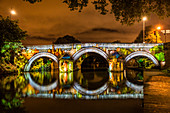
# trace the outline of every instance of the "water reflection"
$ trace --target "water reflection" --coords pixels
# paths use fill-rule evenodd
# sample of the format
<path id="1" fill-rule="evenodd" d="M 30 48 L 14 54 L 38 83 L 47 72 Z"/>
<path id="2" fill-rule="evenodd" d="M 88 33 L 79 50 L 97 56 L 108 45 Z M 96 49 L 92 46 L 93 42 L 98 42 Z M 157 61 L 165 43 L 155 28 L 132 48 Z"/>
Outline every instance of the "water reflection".
<path id="1" fill-rule="evenodd" d="M 75 72 L 75 79 L 74 88 L 79 92 L 82 94 L 91 95 L 98 95 L 106 90 L 108 86 L 109 73 L 106 71 L 91 71 L 87 73 L 88 72 L 81 72 L 81 70 L 77 71 L 79 72 Z"/>
<path id="2" fill-rule="evenodd" d="M 131 82 L 135 84 L 142 85 L 143 85 L 143 70 L 137 69 L 126 69 L 126 78 Z"/>
<path id="3" fill-rule="evenodd" d="M 10 109 L 14 107 L 14 108 L 18 107 L 22 104 L 23 100 L 23 97 L 35 97 L 56 98 L 71 98 L 94 99 L 100 99 L 121 98 L 143 98 L 143 85 L 141 84 L 136 84 L 137 82 L 141 83 L 141 79 L 138 77 L 136 78 L 139 72 L 133 72 L 133 75 L 132 75 L 128 73 L 131 71 L 125 72 L 115 72 L 101 71 L 81 72 L 81 69 L 80 71 L 68 73 L 34 72 L 27 72 L 22 75 L 23 74 L 19 75 L 10 76 L 2 78 L 0 82 L 1 97 L 2 105 Z"/>
<path id="4" fill-rule="evenodd" d="M 50 73 L 44 73 L 44 76 L 42 73 L 38 72 L 31 73 L 31 74 L 28 72 L 25 74 L 27 79 L 29 80 L 29 84 L 34 88 L 28 88 L 32 91 L 35 87 L 35 90 L 38 90 L 38 94 L 43 93 L 49 93 L 56 96 L 56 95 L 61 94 L 84 95 L 82 96 L 91 95 L 97 96 L 100 95 L 104 95 L 123 94 L 139 94 L 143 93 L 143 87 L 141 79 L 141 77 L 138 77 L 141 72 L 138 70 L 131 70 L 127 69 L 129 70 L 125 72 L 127 73 L 121 72 L 117 72 L 99 71 L 81 72 L 81 70 L 75 72 L 65 73 L 55 73 L 55 75 L 50 75 Z M 44 77 L 48 75 L 49 77 Z M 41 76 L 42 77 L 37 77 L 37 76 Z"/>
<path id="5" fill-rule="evenodd" d="M 75 77 L 75 81 L 83 88 L 87 89 L 88 90 L 95 90 L 99 88 L 105 84 L 107 81 L 108 83 L 109 76 L 109 72 L 105 71 L 95 71 L 85 72 L 81 72 L 81 70 L 78 71 L 74 73 Z"/>
<path id="6" fill-rule="evenodd" d="M 54 81 L 52 84 L 46 85 L 40 85 L 36 82 L 38 82 L 42 84 L 45 82 L 43 81 L 50 83 L 51 81 L 51 79 L 48 79 L 44 80 L 44 76 L 46 76 L 45 72 L 44 74 L 37 72 L 32 73 L 32 75 L 38 75 L 36 76 L 32 76 L 31 78 L 31 75 L 28 71 L 27 73 L 26 71 L 25 76 L 29 81 L 29 84 L 36 89 L 40 91 L 47 91 L 52 90 L 57 87 L 58 81 L 59 80 Z M 51 74 L 49 78 L 52 78 L 53 74 L 52 76 Z M 37 81 L 34 81 L 35 80 Z"/>
<path id="7" fill-rule="evenodd" d="M 28 83 L 25 79 L 24 76 L 18 75 L 12 75 L 10 76 L 9 76 L 1 78 L 0 83 L 0 99 L 1 103 L 0 103 L 3 107 L 3 109 L 14 109 L 19 108 L 22 104 L 24 100 L 22 97 L 22 92 L 24 88 L 25 88 Z M 0 108 L 1 110 L 1 105 Z"/>
<path id="8" fill-rule="evenodd" d="M 127 68 L 126 71 L 126 75 L 125 75 L 127 79 L 126 81 L 126 85 L 132 89 L 138 91 L 138 92 L 142 92 L 143 94 L 143 70 L 137 69 L 131 69 Z"/>
<path id="9" fill-rule="evenodd" d="M 71 73 L 59 73 L 59 82 L 61 87 L 64 88 L 70 88 L 72 86 L 73 82 L 73 72 L 69 72 Z"/>

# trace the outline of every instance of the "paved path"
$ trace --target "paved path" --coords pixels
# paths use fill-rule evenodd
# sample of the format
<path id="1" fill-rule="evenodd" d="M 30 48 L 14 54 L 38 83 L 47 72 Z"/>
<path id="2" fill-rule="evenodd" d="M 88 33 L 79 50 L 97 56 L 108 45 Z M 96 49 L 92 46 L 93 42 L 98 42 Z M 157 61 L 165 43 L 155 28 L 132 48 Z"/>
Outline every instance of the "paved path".
<path id="1" fill-rule="evenodd" d="M 144 77 L 145 79 L 144 85 L 145 83 L 144 88 L 144 111 L 147 113 L 170 113 L 170 77 L 166 76 L 162 76 L 162 73 L 160 72 L 147 72 L 147 75 L 146 72 Z"/>

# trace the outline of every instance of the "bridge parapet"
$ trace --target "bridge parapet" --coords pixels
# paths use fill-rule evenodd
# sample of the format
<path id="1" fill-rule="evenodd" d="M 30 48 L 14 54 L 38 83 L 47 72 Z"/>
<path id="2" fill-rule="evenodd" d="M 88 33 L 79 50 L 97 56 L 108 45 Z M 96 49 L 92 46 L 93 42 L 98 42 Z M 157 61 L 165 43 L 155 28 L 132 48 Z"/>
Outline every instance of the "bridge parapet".
<path id="1" fill-rule="evenodd" d="M 116 48 L 137 48 L 137 49 L 141 48 L 146 49 L 154 47 L 154 46 L 163 45 L 163 43 L 149 43 L 151 44 L 145 43 L 76 43 L 72 44 L 54 44 L 54 49 L 58 48 L 65 49 L 77 49 L 75 48 L 79 45 L 83 48 L 92 47 L 96 47 L 109 48 L 113 48 L 111 49 Z M 38 45 L 26 46 L 26 48 L 31 49 L 36 49 L 34 48 L 42 50 L 45 49 L 43 50 L 52 49 L 53 47 L 52 43 L 51 45 Z"/>
<path id="2" fill-rule="evenodd" d="M 103 50 L 108 54 L 109 54 L 109 51 L 116 50 L 118 48 L 130 49 L 134 51 L 142 51 L 140 50 L 148 51 L 148 53 L 150 49 L 156 46 L 160 46 L 164 44 L 162 43 L 154 43 L 150 44 L 146 43 L 147 44 L 143 43 L 75 43 L 73 44 L 62 44 L 46 45 L 40 45 L 26 46 L 26 49 L 29 50 L 35 50 L 35 49 L 39 51 L 40 52 L 48 52 L 48 50 L 52 50 L 54 52 L 55 52 L 54 50 L 59 51 L 57 52 L 62 51 L 67 52 L 72 54 L 79 50 L 80 48 L 84 48 L 95 47 L 99 48 Z"/>

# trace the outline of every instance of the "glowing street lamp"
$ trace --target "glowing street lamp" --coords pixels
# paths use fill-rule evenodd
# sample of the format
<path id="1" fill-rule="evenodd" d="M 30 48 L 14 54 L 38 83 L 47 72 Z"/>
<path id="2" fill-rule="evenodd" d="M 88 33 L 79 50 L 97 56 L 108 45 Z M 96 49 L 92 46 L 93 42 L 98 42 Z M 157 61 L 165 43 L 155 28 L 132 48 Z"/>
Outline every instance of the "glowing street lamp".
<path id="1" fill-rule="evenodd" d="M 145 43 L 145 22 L 147 19 L 147 17 L 143 17 L 142 21 L 143 19 L 143 43 Z"/>
<path id="2" fill-rule="evenodd" d="M 10 12 L 12 15 L 16 15 L 16 14 L 15 10 L 11 10 Z"/>
<path id="3" fill-rule="evenodd" d="M 16 15 L 16 11 L 15 10 L 11 10 L 10 13 L 10 20 L 12 16 L 12 15 Z"/>
<path id="4" fill-rule="evenodd" d="M 161 28 L 159 25 L 157 28 L 158 32 Z"/>

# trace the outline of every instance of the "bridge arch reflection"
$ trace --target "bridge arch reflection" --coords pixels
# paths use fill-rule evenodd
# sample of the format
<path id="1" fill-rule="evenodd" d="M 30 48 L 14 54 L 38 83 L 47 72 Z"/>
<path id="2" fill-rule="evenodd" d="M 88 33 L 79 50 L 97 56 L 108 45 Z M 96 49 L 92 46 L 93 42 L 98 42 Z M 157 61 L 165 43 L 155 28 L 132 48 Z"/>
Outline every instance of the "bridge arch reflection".
<path id="1" fill-rule="evenodd" d="M 91 95 L 97 95 L 103 92 L 107 89 L 108 85 L 107 81 L 102 87 L 101 87 L 95 90 L 88 90 L 82 87 L 76 82 L 75 82 L 73 86 L 74 88 L 75 89 L 82 94 Z"/>
<path id="2" fill-rule="evenodd" d="M 134 89 L 134 90 L 143 92 L 143 85 L 138 85 L 131 82 L 127 80 L 126 79 L 126 84 L 129 88 Z"/>
<path id="3" fill-rule="evenodd" d="M 27 79 L 28 77 L 29 83 L 30 85 L 36 89 L 40 91 L 48 91 L 52 90 L 57 87 L 58 83 L 58 80 L 57 80 L 51 84 L 44 86 L 40 85 L 35 82 L 34 81 L 31 77 L 30 73 L 29 72 L 25 72 L 24 74 Z"/>

